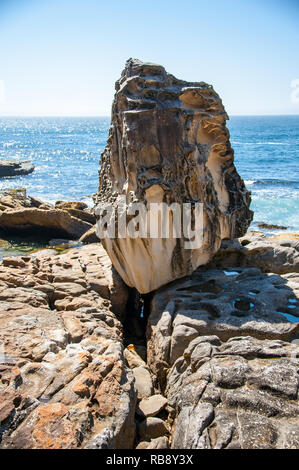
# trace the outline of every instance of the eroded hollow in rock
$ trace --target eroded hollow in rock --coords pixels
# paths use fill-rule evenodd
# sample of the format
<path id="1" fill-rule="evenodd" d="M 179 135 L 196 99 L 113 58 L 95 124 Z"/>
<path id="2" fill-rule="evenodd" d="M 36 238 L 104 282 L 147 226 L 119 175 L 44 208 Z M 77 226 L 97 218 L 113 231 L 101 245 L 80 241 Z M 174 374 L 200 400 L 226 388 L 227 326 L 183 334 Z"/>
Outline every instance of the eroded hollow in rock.
<path id="1" fill-rule="evenodd" d="M 153 237 L 138 235 L 133 238 L 128 235 L 103 238 L 103 244 L 117 270 L 127 285 L 144 294 L 151 292 L 172 281 L 190 275 L 198 266 L 207 264 L 219 248 L 222 239 L 244 236 L 254 214 L 249 210 L 250 196 L 234 165 L 234 153 L 230 143 L 226 121 L 228 117 L 220 98 L 211 85 L 201 82 L 187 82 L 176 78 L 159 65 L 142 62 L 136 59 L 129 59 L 115 87 L 116 91 L 112 108 L 111 124 L 107 144 L 101 158 L 99 189 L 96 200 L 98 214 L 108 206 L 116 209 L 121 205 L 126 216 L 133 203 L 142 203 L 147 214 L 151 212 L 153 203 L 165 203 L 169 208 L 173 203 L 178 204 L 182 212 L 184 203 L 190 204 L 191 219 L 195 220 L 195 205 L 200 202 L 202 209 L 202 243 L 186 247 L 182 220 L 180 219 L 181 232 L 177 238 L 164 236 Z"/>

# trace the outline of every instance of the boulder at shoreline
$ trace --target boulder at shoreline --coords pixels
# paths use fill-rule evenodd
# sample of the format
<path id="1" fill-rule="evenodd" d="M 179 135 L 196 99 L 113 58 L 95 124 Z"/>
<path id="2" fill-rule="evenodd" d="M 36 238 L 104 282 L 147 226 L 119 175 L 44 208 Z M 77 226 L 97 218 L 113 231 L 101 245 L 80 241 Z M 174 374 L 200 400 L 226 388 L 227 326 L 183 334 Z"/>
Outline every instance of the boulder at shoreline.
<path id="1" fill-rule="evenodd" d="M 129 59 L 116 85 L 116 91 L 112 107 L 111 124 L 107 144 L 101 158 L 99 191 L 96 200 L 99 211 L 109 205 L 115 207 L 122 203 L 122 211 L 127 211 L 133 203 L 142 202 L 148 214 L 150 204 L 166 202 L 168 207 L 175 202 L 183 210 L 183 203 L 203 203 L 203 243 L 191 249 L 185 247 L 185 237 L 133 238 L 128 236 L 104 238 L 102 242 L 115 266 L 127 285 L 137 288 L 140 293 L 148 293 L 174 280 L 190 274 L 200 265 L 206 264 L 218 249 L 222 239 L 239 237 L 244 235 L 252 219 L 253 212 L 249 210 L 250 196 L 234 165 L 234 154 L 230 144 L 229 132 L 226 126 L 227 115 L 221 100 L 211 85 L 201 82 L 187 82 L 176 78 L 158 64 L 144 63 L 136 59 Z M 194 215 L 194 208 L 189 210 Z"/>
<path id="2" fill-rule="evenodd" d="M 33 163 L 29 161 L 4 160 L 0 160 L 0 178 L 3 177 L 7 177 L 20 176 L 29 174 L 33 172 L 35 167 Z"/>
<path id="3" fill-rule="evenodd" d="M 61 201 L 55 206 L 26 195 L 26 189 L 19 189 L 17 190 L 9 190 L 0 195 L 0 232 L 7 234 L 28 234 L 40 235 L 51 238 L 63 238 L 78 239 L 93 227 L 95 221 L 95 217 L 87 208 L 85 204 L 78 202 L 67 202 Z"/>

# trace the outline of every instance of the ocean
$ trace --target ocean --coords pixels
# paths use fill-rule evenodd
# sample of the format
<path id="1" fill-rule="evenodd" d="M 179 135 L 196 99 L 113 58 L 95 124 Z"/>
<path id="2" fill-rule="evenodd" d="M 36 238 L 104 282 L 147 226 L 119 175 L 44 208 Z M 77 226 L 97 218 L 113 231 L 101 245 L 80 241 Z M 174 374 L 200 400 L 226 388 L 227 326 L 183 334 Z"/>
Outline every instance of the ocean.
<path id="1" fill-rule="evenodd" d="M 0 159 L 14 159 L 31 160 L 35 165 L 35 170 L 32 174 L 21 177 L 0 179 L 0 189 L 26 187 L 28 194 L 53 203 L 58 200 L 80 200 L 92 205 L 92 194 L 97 191 L 98 179 L 99 157 L 105 146 L 110 122 L 109 117 L 83 118 L 19 118 L 1 117 L 0 122 Z M 228 122 L 231 138 L 231 144 L 235 151 L 235 164 L 239 173 L 245 181 L 248 189 L 252 192 L 252 208 L 255 213 L 254 220 L 251 227 L 256 230 L 259 222 L 288 226 L 288 231 L 299 231 L 299 116 L 232 116 Z"/>

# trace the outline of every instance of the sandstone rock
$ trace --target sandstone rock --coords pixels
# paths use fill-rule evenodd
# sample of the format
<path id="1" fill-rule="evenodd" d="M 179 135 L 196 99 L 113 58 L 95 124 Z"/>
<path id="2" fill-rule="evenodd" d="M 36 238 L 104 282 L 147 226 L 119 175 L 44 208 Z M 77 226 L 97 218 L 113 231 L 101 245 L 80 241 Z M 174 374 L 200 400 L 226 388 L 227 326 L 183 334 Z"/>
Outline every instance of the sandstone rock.
<path id="1" fill-rule="evenodd" d="M 138 366 L 133 369 L 133 373 L 135 380 L 135 384 L 137 391 L 137 395 L 138 399 L 142 399 L 151 396 L 153 392 L 153 385 L 151 375 L 148 369 L 142 366 Z"/>
<path id="2" fill-rule="evenodd" d="M 262 272 L 256 268 L 238 268 L 229 267 L 223 270 L 200 268 L 189 278 L 175 282 L 157 291 L 153 296 L 148 326 L 148 362 L 152 371 L 157 377 L 168 401 L 169 421 L 171 425 L 171 447 L 175 449 L 200 449 L 239 448 L 243 449 L 298 448 L 298 385 L 299 350 L 298 309 L 299 277 L 297 273 L 280 275 Z"/>
<path id="3" fill-rule="evenodd" d="M 32 173 L 34 170 L 34 164 L 29 161 L 6 160 L 1 160 L 0 163 L 0 177 L 8 177 L 26 175 Z"/>
<path id="4" fill-rule="evenodd" d="M 266 237 L 259 232 L 249 232 L 238 240 L 230 241 L 225 240 L 222 244 L 220 249 L 209 265 L 211 267 L 219 267 L 248 266 L 260 268 L 263 272 L 271 272 L 279 274 L 284 274 L 292 272 L 299 272 L 299 241 L 295 234 L 287 234 L 276 236 Z"/>
<path id="5" fill-rule="evenodd" d="M 59 204 L 56 209 L 50 204 L 46 204 L 26 194 L 26 189 L 22 188 L 21 189 L 5 191 L 0 197 L 0 224 L 2 233 L 8 233 L 19 234 L 31 232 L 50 238 L 56 237 L 77 239 L 91 229 L 95 221 L 94 216 L 85 209 L 85 204 L 78 202 Z M 79 207 L 82 209 L 76 209 L 72 207 Z"/>
<path id="6" fill-rule="evenodd" d="M 224 341 L 235 336 L 245 336 L 249 335 L 261 339 L 273 339 L 292 340 L 299 336 L 299 322 L 295 320 L 299 315 L 299 277 L 261 273 L 257 268 L 233 268 L 204 270 L 200 269 L 193 273 L 191 277 L 177 282 L 161 289 L 154 294 L 151 304 L 151 313 L 148 325 L 148 363 L 161 382 L 165 381 L 165 375 L 169 367 L 175 363 L 177 359 L 183 356 L 185 352 L 191 356 L 192 362 L 197 365 L 211 356 L 211 352 L 217 345 L 220 339 Z M 198 342 L 202 336 L 209 338 L 208 344 L 203 345 Z M 188 349 L 189 345 L 194 345 L 193 356 Z M 217 337 L 215 341 L 213 334 Z"/>
<path id="7" fill-rule="evenodd" d="M 31 196 L 28 196 L 25 188 L 18 188 L 14 189 L 10 189 L 1 191 L 0 196 L 0 210 L 4 211 L 12 209 L 17 209 L 30 208 L 34 207 L 39 208 L 43 206 L 49 209 L 53 209 L 53 206 Z"/>
<path id="8" fill-rule="evenodd" d="M 63 210 L 78 210 L 82 211 L 88 208 L 87 204 L 83 203 L 85 202 L 75 201 L 56 201 L 55 205 L 55 209 L 56 208 Z"/>
<path id="9" fill-rule="evenodd" d="M 19 233 L 30 231 L 47 230 L 49 234 L 55 233 L 56 235 L 67 236 L 74 238 L 80 238 L 85 232 L 91 228 L 91 224 L 74 217 L 62 210 L 45 210 L 37 208 L 25 209 L 2 212 L 0 216 L 1 231 Z"/>
<path id="10" fill-rule="evenodd" d="M 125 364 L 122 341 L 122 326 L 118 318 L 124 312 L 128 291 L 118 276 L 117 281 L 117 300 L 115 293 L 114 277 L 110 260 L 101 245 L 90 245 L 79 248 L 72 248 L 61 254 L 42 251 L 33 256 L 6 258 L 0 265 L 0 344 L 5 352 L 0 357 L 0 448 L 132 448 L 135 438 L 135 407 L 137 399 L 132 371 Z M 69 300 L 57 310 L 54 303 Z M 101 282 L 103 297 L 96 286 L 96 282 Z M 74 307 L 77 300 L 76 308 L 69 310 L 69 303 Z M 91 307 L 82 306 L 88 301 Z"/>
<path id="11" fill-rule="evenodd" d="M 142 441 L 136 446 L 136 450 L 138 450 L 147 449 L 149 445 L 149 441 Z"/>
<path id="12" fill-rule="evenodd" d="M 127 347 L 124 351 L 124 356 L 130 368 L 133 369 L 136 367 L 137 367 L 141 366 L 146 368 L 147 366 L 144 360 L 139 356 L 135 350 L 133 351 L 128 348 Z"/>
<path id="13" fill-rule="evenodd" d="M 141 416 L 150 417 L 155 416 L 165 407 L 167 403 L 167 399 L 161 395 L 157 394 L 152 396 L 148 398 L 143 398 L 138 404 L 136 409 L 137 413 L 141 415 Z"/>
<path id="14" fill-rule="evenodd" d="M 95 224 L 96 220 L 95 217 L 92 212 L 88 208 L 87 204 L 77 201 L 57 201 L 55 204 L 55 208 L 63 210 L 67 212 L 74 217 L 87 222 L 91 224 Z"/>
<path id="15" fill-rule="evenodd" d="M 167 449 L 169 448 L 169 444 L 168 439 L 164 436 L 162 436 L 151 440 L 147 448 L 148 449 Z"/>
<path id="16" fill-rule="evenodd" d="M 100 433 L 95 436 L 86 444 L 85 448 L 88 449 L 113 449 L 115 444 L 113 432 L 107 428 L 104 428 Z"/>
<path id="17" fill-rule="evenodd" d="M 218 249 L 222 238 L 234 238 L 244 235 L 253 216 L 249 209 L 250 197 L 233 164 L 233 152 L 225 122 L 228 118 L 220 99 L 212 87 L 203 82 L 185 82 L 172 76 L 161 66 L 130 59 L 116 85 L 116 92 L 113 104 L 110 132 L 107 145 L 101 157 L 100 186 L 96 201 L 99 209 L 111 204 L 115 207 L 125 195 L 125 206 L 122 210 L 127 210 L 132 202 L 141 202 L 145 204 L 148 212 L 151 203 L 167 202 L 168 206 L 175 202 L 179 204 L 201 202 L 203 206 L 203 243 L 200 248 L 186 249 L 183 238 L 129 238 L 103 238 L 103 243 L 115 267 L 127 284 L 142 293 L 149 292 L 175 279 L 191 274 L 199 265 L 206 264 Z"/>
<path id="18" fill-rule="evenodd" d="M 168 433 L 168 429 L 166 424 L 162 419 L 155 417 L 148 417 L 138 425 L 138 432 L 141 440 L 149 441 L 149 440 L 157 438 L 164 435 Z"/>
<path id="19" fill-rule="evenodd" d="M 280 225 L 271 224 L 263 223 L 259 223 L 258 226 L 260 229 L 277 230 L 287 230 L 288 227 Z"/>
<path id="20" fill-rule="evenodd" d="M 96 230 L 95 227 L 92 227 L 85 233 L 80 237 L 79 242 L 83 243 L 84 244 L 95 243 L 99 243 L 100 241 L 96 234 Z"/>
<path id="21" fill-rule="evenodd" d="M 144 449 L 169 449 L 169 446 L 168 439 L 164 436 L 153 439 L 150 440 L 152 441 L 143 441 L 139 443 L 136 447 L 137 450 Z"/>

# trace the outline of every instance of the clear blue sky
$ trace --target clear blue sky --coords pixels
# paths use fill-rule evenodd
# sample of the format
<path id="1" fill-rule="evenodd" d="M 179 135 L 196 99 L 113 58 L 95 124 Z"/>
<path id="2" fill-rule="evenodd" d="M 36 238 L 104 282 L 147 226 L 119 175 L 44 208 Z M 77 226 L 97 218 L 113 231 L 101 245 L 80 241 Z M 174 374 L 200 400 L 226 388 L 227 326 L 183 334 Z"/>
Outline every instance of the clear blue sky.
<path id="1" fill-rule="evenodd" d="M 299 0 L 179 0 L 109 0 L 0 0 L 0 82 L 5 85 L 5 99 L 0 104 L 0 115 L 109 115 L 114 91 L 114 83 L 119 76 L 127 59 L 131 57 L 162 64 L 171 73 L 180 78 L 211 83 L 220 95 L 229 114 L 299 114 L 299 104 L 291 101 L 291 81 L 299 78 Z"/>

